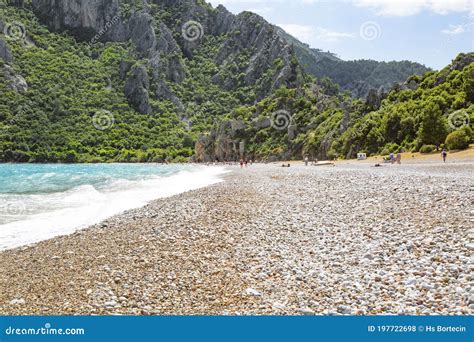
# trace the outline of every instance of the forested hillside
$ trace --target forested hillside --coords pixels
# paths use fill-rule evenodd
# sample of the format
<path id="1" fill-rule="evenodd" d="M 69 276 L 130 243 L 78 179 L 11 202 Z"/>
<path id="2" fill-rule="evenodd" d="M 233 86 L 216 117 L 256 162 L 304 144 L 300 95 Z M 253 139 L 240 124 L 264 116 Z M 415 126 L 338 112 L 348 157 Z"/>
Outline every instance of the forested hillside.
<path id="1" fill-rule="evenodd" d="M 213 130 L 208 138 L 201 140 L 199 150 L 201 159 L 211 159 L 215 156 L 219 159 L 228 158 L 229 144 L 234 141 L 244 141 L 250 158 L 257 159 L 275 160 L 301 158 L 305 155 L 320 159 L 333 158 L 354 158 L 359 151 L 371 154 L 387 154 L 401 150 L 429 152 L 444 145 L 452 150 L 466 148 L 473 139 L 471 126 L 474 119 L 474 53 L 459 55 L 452 64 L 438 72 L 430 72 L 422 76 L 413 76 L 405 83 L 387 94 L 372 91 L 366 101 L 354 100 L 346 94 L 337 93 L 333 85 L 327 80 L 317 81 L 296 89 L 281 88 L 272 96 L 252 106 L 245 106 L 238 109 L 225 121 Z"/>
<path id="2" fill-rule="evenodd" d="M 405 82 L 407 78 L 413 75 L 421 75 L 431 70 L 420 63 L 405 61 L 400 61 L 382 62 L 371 60 L 361 60 L 345 61 L 328 51 L 326 52 L 319 50 L 310 48 L 307 44 L 302 43 L 280 29 L 278 33 L 294 46 L 296 56 L 305 71 L 309 74 L 318 78 L 323 78 L 327 77 L 340 87 L 340 91 L 348 91 L 354 98 L 365 98 L 372 89 L 383 89 L 388 92 L 396 84 Z"/>
<path id="3" fill-rule="evenodd" d="M 144 5 L 144 1 L 84 0 L 78 9 L 69 3 L 45 0 L 13 1 L 1 0 L 0 15 L 0 80 L 0 161 L 35 162 L 181 161 L 188 160 L 193 154 L 194 144 L 199 135 L 209 130 L 214 122 L 237 107 L 264 98 L 282 85 L 293 87 L 302 82 L 302 73 L 290 47 L 280 39 L 275 39 L 272 26 L 256 15 L 247 12 L 235 17 L 221 6 L 215 9 L 201 1 L 154 1 Z"/>
<path id="4" fill-rule="evenodd" d="M 344 63 L 331 54 L 312 49 L 307 56 L 321 56 L 320 70 L 341 84 L 358 83 L 358 78 L 367 78 L 377 89 L 364 88 L 368 99 L 356 99 L 328 77 L 315 77 L 306 73 L 300 59 L 301 44 L 255 14 L 249 12 L 233 15 L 222 6 L 215 8 L 200 0 L 155 0 L 151 1 L 83 0 L 77 6 L 52 0 L 0 0 L 0 162 L 149 162 L 239 159 L 242 152 L 250 158 L 265 159 L 300 158 L 306 154 L 321 158 L 352 157 L 359 151 L 378 153 L 399 149 L 419 150 L 423 145 L 440 145 L 451 131 L 463 128 L 462 132 L 455 133 L 457 141 L 467 141 L 466 117 L 472 114 L 473 54 L 461 55 L 444 70 L 414 77 L 388 94 L 377 87 L 395 79 L 403 83 L 405 74 L 418 73 L 421 69 L 412 63 L 382 63 L 370 61 Z"/>

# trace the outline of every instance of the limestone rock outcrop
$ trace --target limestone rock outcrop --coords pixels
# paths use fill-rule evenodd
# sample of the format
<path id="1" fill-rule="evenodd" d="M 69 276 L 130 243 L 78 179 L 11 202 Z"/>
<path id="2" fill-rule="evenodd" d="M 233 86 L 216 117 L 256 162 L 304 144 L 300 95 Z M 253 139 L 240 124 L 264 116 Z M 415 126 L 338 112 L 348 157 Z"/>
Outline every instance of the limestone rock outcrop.
<path id="1" fill-rule="evenodd" d="M 130 72 L 125 84 L 125 94 L 131 106 L 140 113 L 145 114 L 151 114 L 152 110 L 149 102 L 149 89 L 150 85 L 148 73 L 146 68 L 142 65 L 138 66 L 133 66 Z"/>
<path id="2" fill-rule="evenodd" d="M 0 60 L 1 58 L 4 62 L 8 64 L 12 62 L 13 61 L 13 57 L 11 51 L 8 46 L 4 40 L 0 39 Z"/>

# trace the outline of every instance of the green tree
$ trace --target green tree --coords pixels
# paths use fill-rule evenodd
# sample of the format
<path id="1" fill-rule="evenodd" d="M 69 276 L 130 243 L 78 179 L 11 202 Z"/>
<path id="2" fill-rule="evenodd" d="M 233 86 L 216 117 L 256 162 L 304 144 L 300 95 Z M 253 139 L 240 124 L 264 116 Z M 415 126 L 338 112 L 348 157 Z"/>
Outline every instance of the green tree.
<path id="1" fill-rule="evenodd" d="M 466 94 L 468 100 L 472 103 L 474 103 L 474 64 L 472 64 L 466 69 L 464 79 L 464 83 L 463 87 Z"/>
<path id="2" fill-rule="evenodd" d="M 446 143 L 447 147 L 451 150 L 459 150 L 468 148 L 471 140 L 471 136 L 472 132 L 470 128 L 466 126 L 466 128 L 459 130 L 453 132 L 448 135 L 446 139 Z"/>
<path id="3" fill-rule="evenodd" d="M 438 104 L 430 103 L 426 105 L 422 114 L 421 125 L 418 133 L 418 137 L 423 144 L 431 144 L 439 146 L 445 141 L 448 131 L 446 121 L 442 114 L 441 110 Z"/>

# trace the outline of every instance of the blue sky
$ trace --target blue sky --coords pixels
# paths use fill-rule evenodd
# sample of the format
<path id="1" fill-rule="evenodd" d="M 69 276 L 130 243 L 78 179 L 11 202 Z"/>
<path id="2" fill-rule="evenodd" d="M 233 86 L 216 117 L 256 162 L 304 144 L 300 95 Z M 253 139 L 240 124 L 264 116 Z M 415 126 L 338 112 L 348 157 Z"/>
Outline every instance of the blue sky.
<path id="1" fill-rule="evenodd" d="M 303 42 L 308 44 L 312 47 L 336 53 L 340 58 L 347 60 L 355 59 L 396 60 L 409 60 L 418 62 L 435 69 L 443 68 L 460 52 L 474 52 L 474 0 L 340 0 L 336 1 L 320 0 L 207 0 L 214 5 L 223 4 L 227 9 L 236 14 L 248 10 L 259 14 L 273 24 L 280 26 Z"/>

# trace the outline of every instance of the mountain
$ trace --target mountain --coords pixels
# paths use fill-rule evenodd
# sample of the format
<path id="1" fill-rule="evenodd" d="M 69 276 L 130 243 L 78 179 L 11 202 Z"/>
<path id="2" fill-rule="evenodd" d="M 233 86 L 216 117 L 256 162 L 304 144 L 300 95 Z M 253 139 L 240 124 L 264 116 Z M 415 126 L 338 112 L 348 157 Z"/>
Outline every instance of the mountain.
<path id="1" fill-rule="evenodd" d="M 472 127 L 474 120 L 474 52 L 460 55 L 448 66 L 439 72 L 429 72 L 421 76 L 415 75 L 388 93 L 372 90 L 366 100 L 354 99 L 346 94 L 337 92 L 328 80 L 322 80 L 293 89 L 281 88 L 270 96 L 254 105 L 240 107 L 198 143 L 197 158 L 201 160 L 226 159 L 238 158 L 239 152 L 233 148 L 237 142 L 243 142 L 248 157 L 252 159 L 272 161 L 281 160 L 300 159 L 304 156 L 321 159 L 346 158 L 354 158 L 358 152 L 364 152 L 370 155 L 377 154 L 387 154 L 401 150 L 410 151 L 429 150 L 441 146 L 446 142 L 448 148 L 466 147 L 474 138 Z"/>
<path id="2" fill-rule="evenodd" d="M 0 15 L 0 45 L 4 55 L 1 61 L 0 105 L 2 129 L 0 160 L 41 162 L 46 161 L 144 161 L 187 160 L 193 153 L 194 142 L 198 136 L 211 128 L 215 120 L 239 106 L 261 100 L 282 86 L 297 87 L 303 82 L 303 73 L 295 57 L 292 47 L 275 35 L 274 28 L 259 16 L 248 11 L 234 16 L 222 6 L 214 8 L 200 0 L 179 0 L 128 1 L 108 0 L 58 1 L 52 0 L 12 1 L 0 0 Z"/>
<path id="3" fill-rule="evenodd" d="M 304 70 L 319 78 L 327 77 L 339 85 L 342 91 L 349 91 L 354 97 L 363 98 L 367 96 L 371 89 L 375 89 L 388 91 L 398 84 L 406 81 L 406 79 L 412 75 L 422 75 L 431 70 L 420 64 L 408 61 L 402 61 L 380 62 L 372 60 L 339 61 L 328 58 L 322 58 L 317 63 L 309 64 Z"/>
<path id="4" fill-rule="evenodd" d="M 68 1 L 46 0 L 0 0 L 0 162 L 151 162 L 226 159 L 240 158 L 240 146 L 253 158 L 295 158 L 305 151 L 321 156 L 352 155 L 341 147 L 332 145 L 370 112 L 378 109 L 386 95 L 384 91 L 369 90 L 366 103 L 340 92 L 341 86 L 325 77 L 316 80 L 309 76 L 301 59 L 302 50 L 309 61 L 316 60 L 315 66 L 328 65 L 321 70 L 337 79 L 338 70 L 330 70 L 332 63 L 342 63 L 355 74 L 341 75 L 339 81 L 359 83 L 358 69 L 331 54 L 306 47 L 250 11 L 234 16 L 222 6 L 215 8 L 201 0 L 74 0 Z M 272 120 L 274 111 L 283 122 L 288 111 L 294 124 L 271 130 L 275 126 Z M 401 78 L 412 70 L 409 65 L 398 74 L 399 64 L 385 63 Z M 375 73 L 371 83 L 378 87 L 385 78 Z M 457 107 L 468 105 L 457 100 Z M 369 61 L 376 70 L 378 63 Z"/>
<path id="5" fill-rule="evenodd" d="M 405 82 L 411 75 L 421 75 L 432 70 L 421 64 L 408 61 L 400 61 L 382 62 L 371 60 L 363 60 L 345 61 L 339 58 L 333 53 L 311 48 L 280 29 L 278 32 L 280 36 L 293 46 L 297 57 L 305 72 L 318 78 L 328 77 L 335 83 L 339 85 L 342 91 L 349 91 L 353 97 L 361 98 L 365 98 L 371 89 L 375 89 L 379 90 L 382 88 L 388 91 L 397 84 Z"/>

